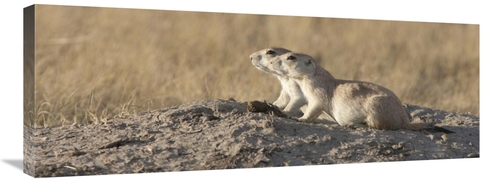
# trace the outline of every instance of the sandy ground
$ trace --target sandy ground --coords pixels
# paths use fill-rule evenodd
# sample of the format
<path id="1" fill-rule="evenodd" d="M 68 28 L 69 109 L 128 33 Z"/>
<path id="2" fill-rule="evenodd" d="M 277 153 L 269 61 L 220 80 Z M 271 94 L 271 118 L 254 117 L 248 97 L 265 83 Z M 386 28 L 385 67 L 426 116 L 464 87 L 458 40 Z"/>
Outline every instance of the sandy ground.
<path id="1" fill-rule="evenodd" d="M 131 118 L 117 118 L 104 122 L 80 126 L 65 126 L 54 128 L 33 129 L 24 126 L 24 172 L 37 177 L 90 175 L 180 171 L 264 167 L 354 163 L 467 158 L 479 157 L 479 118 L 472 115 L 454 113 L 405 104 L 406 110 L 413 122 L 427 122 L 454 132 L 446 133 L 439 131 L 411 131 L 407 130 L 387 131 L 358 127 L 346 127 L 333 123 L 301 123 L 275 113 L 255 112 L 248 112 L 246 102 L 237 102 L 233 100 L 196 101 L 189 104 L 143 113 Z"/>

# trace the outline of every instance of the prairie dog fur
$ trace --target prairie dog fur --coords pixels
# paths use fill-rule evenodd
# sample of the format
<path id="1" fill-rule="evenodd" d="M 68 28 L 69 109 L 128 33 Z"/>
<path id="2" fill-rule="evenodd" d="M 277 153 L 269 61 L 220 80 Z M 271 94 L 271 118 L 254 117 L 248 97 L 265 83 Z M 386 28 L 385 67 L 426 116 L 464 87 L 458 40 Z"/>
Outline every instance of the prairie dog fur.
<path id="1" fill-rule="evenodd" d="M 277 77 L 280 82 L 282 89 L 278 98 L 273 104 L 286 113 L 292 115 L 296 116 L 301 114 L 301 107 L 307 104 L 307 101 L 301 90 L 297 81 L 293 79 L 289 79 L 288 76 L 279 74 L 270 69 L 270 60 L 275 57 L 292 51 L 284 48 L 278 47 L 271 47 L 252 53 L 250 57 L 252 64 L 258 69 L 267 73 L 269 73 Z"/>
<path id="2" fill-rule="evenodd" d="M 404 129 L 417 130 L 431 127 L 426 123 L 410 123 L 402 104 L 398 97 L 391 91 L 386 88 L 372 83 L 359 81 L 335 79 L 330 73 L 319 65 L 312 57 L 306 54 L 289 52 L 271 59 L 271 67 L 274 71 L 287 76 L 291 79 L 297 80 L 301 88 L 304 95 L 308 101 L 308 106 L 303 116 L 297 119 L 303 122 L 310 122 L 314 120 L 323 112 L 325 112 L 337 121 L 340 125 L 354 125 L 365 124 L 369 127 L 378 129 L 391 130 Z"/>

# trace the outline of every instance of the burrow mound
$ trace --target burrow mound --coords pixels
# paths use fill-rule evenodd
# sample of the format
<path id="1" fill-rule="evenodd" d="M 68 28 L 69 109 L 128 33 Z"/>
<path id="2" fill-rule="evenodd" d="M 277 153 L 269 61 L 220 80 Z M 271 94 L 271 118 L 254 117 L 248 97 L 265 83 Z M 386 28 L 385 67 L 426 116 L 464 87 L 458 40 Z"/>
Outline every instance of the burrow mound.
<path id="1" fill-rule="evenodd" d="M 179 171 L 241 168 L 290 166 L 395 161 L 399 161 L 479 157 L 479 118 L 472 115 L 447 112 L 406 104 L 405 108 L 413 122 L 430 122 L 454 132 L 446 134 L 442 132 L 400 130 L 396 131 L 386 131 L 367 128 L 344 127 L 334 123 L 301 123 L 274 112 L 248 112 L 247 102 L 237 102 L 233 100 L 206 100 L 164 109 L 146 112 L 130 118 L 118 118 L 89 125 L 34 129 L 25 126 L 25 172 L 34 169 L 35 177 L 112 174 Z"/>

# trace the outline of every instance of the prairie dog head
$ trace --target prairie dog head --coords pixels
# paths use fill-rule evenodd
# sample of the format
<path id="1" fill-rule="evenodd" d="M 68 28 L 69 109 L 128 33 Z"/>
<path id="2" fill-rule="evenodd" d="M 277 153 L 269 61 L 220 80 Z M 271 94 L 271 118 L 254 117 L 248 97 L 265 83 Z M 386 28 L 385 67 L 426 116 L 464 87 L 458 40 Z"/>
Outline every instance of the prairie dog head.
<path id="1" fill-rule="evenodd" d="M 258 69 L 265 72 L 277 74 L 271 70 L 270 67 L 270 60 L 273 58 L 283 54 L 291 51 L 287 49 L 278 47 L 272 47 L 270 48 L 262 49 L 262 50 L 252 53 L 250 56 L 251 61 L 254 66 Z"/>
<path id="2" fill-rule="evenodd" d="M 313 75 L 316 68 L 316 64 L 314 60 L 311 56 L 305 54 L 299 53 L 289 52 L 274 58 L 271 60 L 272 70 L 278 74 L 289 77 L 299 79 L 303 78 L 304 76 Z"/>

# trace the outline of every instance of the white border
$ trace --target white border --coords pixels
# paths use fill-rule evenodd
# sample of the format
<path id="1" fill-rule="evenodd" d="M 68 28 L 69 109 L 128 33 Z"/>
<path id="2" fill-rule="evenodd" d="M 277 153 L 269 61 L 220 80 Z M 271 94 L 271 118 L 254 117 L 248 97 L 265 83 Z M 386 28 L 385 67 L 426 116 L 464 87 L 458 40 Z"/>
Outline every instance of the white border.
<path id="1" fill-rule="evenodd" d="M 385 181 L 420 180 L 441 181 L 461 180 L 459 181 L 478 180 L 491 173 L 485 171 L 494 170 L 489 164 L 497 163 L 496 150 L 497 136 L 490 134 L 498 131 L 498 124 L 492 114 L 498 112 L 494 103 L 499 98 L 493 94 L 497 92 L 494 88 L 498 82 L 498 76 L 494 70 L 499 59 L 498 53 L 499 49 L 498 22 L 499 13 L 498 8 L 492 0 L 487 3 L 483 1 L 397 1 L 393 0 L 389 1 L 318 1 L 314 0 L 302 1 L 287 1 L 281 2 L 256 0 L 250 1 L 210 1 L 196 0 L 163 2 L 147 0 L 135 1 L 114 1 L 90 0 L 86 1 L 66 0 L 41 0 L 37 1 L 5 1 L 0 8 L 2 29 L 0 34 L 2 61 L 0 68 L 2 88 L 0 110 L 3 114 L 2 125 L 0 132 L 2 141 L 0 165 L 2 173 L 2 179 L 18 178 L 22 180 L 31 178 L 4 161 L 10 159 L 22 160 L 22 76 L 22 44 L 23 8 L 33 4 L 71 5 L 144 9 L 182 10 L 193 11 L 291 15 L 344 18 L 456 23 L 480 24 L 480 66 L 481 87 L 480 92 L 481 104 L 481 159 L 467 159 L 380 163 L 278 168 L 225 170 L 205 171 L 96 176 L 76 177 L 45 178 L 39 180 L 59 180 L 64 181 L 69 179 L 73 181 L 106 180 L 140 180 L 193 181 L 269 181 L 273 180 L 288 181 L 335 180 L 347 179 Z M 487 83 L 497 83 L 491 86 Z"/>

